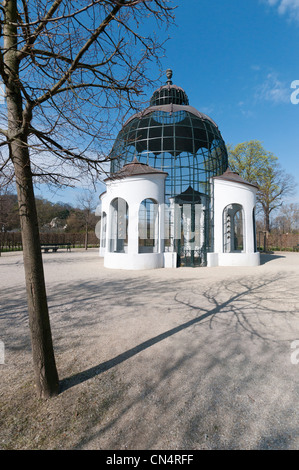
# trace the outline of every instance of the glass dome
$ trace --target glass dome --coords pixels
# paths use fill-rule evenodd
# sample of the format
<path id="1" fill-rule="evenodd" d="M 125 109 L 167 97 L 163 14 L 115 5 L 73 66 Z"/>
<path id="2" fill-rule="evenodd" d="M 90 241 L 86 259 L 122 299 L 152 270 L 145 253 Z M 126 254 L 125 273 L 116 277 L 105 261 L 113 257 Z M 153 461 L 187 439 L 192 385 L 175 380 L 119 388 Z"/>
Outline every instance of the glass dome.
<path id="1" fill-rule="evenodd" d="M 190 187 L 195 191 L 210 196 L 210 177 L 221 175 L 228 168 L 228 158 L 225 144 L 217 125 L 211 118 L 192 107 L 184 90 L 171 82 L 172 72 L 167 70 L 167 83 L 154 92 L 149 107 L 129 118 L 119 133 L 117 137 L 111 152 L 111 173 L 115 173 L 136 157 L 140 162 L 169 173 L 166 179 L 165 201 L 184 192 Z"/>

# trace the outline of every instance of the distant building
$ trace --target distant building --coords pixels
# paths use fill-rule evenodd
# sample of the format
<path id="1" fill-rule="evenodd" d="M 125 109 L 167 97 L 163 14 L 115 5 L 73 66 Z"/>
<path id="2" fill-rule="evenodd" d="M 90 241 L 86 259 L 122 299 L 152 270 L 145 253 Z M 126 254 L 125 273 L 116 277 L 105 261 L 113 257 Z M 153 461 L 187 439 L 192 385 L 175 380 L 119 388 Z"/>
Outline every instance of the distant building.
<path id="1" fill-rule="evenodd" d="M 111 152 L 111 175 L 105 180 L 106 192 L 101 195 L 101 216 L 100 255 L 104 257 L 104 264 L 107 268 L 130 269 L 145 269 L 187 266 L 248 266 L 259 265 L 259 254 L 256 247 L 255 222 L 256 186 L 247 182 L 228 168 L 228 158 L 226 146 L 217 125 L 211 118 L 192 107 L 184 90 L 171 82 L 172 70 L 167 70 L 167 83 L 154 92 L 149 107 L 127 120 L 117 137 Z"/>

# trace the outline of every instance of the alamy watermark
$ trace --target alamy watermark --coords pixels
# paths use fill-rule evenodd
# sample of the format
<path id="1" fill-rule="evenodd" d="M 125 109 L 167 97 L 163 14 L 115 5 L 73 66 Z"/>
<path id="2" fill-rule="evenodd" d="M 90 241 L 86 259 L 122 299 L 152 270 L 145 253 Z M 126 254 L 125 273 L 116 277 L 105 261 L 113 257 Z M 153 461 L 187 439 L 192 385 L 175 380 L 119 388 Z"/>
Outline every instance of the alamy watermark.
<path id="1" fill-rule="evenodd" d="M 164 225 L 163 238 L 167 240 L 171 237 L 175 240 L 181 239 L 182 231 L 183 230 L 185 240 L 191 244 L 196 244 L 201 233 L 205 216 L 205 205 L 196 203 L 192 204 L 187 203 L 180 205 L 175 203 L 170 206 L 166 204 L 160 204 L 160 211 L 158 203 L 154 203 L 147 208 L 142 207 L 142 211 L 137 214 L 130 215 L 130 220 L 134 223 L 134 217 L 138 217 L 138 224 L 139 238 L 143 240 L 157 238 L 159 214 L 163 213 Z M 109 240 L 123 240 L 127 238 L 128 226 L 128 208 L 124 200 L 120 198 L 115 205 L 111 214 L 110 221 Z M 106 238 L 107 226 L 106 214 L 96 225 L 95 232 L 98 239 Z"/>
<path id="2" fill-rule="evenodd" d="M 291 363 L 295 365 L 299 364 L 299 340 L 293 340 L 291 344 L 291 349 L 293 349 L 294 350 L 291 355 Z"/>
<path id="3" fill-rule="evenodd" d="M 291 84 L 291 88 L 294 89 L 293 93 L 291 95 L 291 103 L 295 105 L 299 104 L 299 80 L 294 80 Z"/>
<path id="4" fill-rule="evenodd" d="M 5 360 L 5 347 L 4 342 L 0 340 L 0 364 L 4 364 Z"/>

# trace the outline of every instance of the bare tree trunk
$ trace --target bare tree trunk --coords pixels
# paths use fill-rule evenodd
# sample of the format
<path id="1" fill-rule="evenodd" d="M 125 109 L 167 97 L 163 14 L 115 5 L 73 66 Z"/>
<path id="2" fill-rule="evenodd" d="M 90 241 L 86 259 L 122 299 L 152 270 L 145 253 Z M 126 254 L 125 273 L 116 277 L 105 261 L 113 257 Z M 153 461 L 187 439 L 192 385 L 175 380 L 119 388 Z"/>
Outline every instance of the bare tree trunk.
<path id="1" fill-rule="evenodd" d="M 40 244 L 38 222 L 33 189 L 32 178 L 29 162 L 29 157 L 24 159 L 24 155 L 28 152 L 27 148 L 21 147 L 19 143 L 14 142 L 12 145 L 12 151 L 14 158 L 22 237 L 25 274 L 30 328 L 34 369 L 36 380 L 37 393 L 39 397 L 48 398 L 59 393 L 59 382 L 54 355 L 47 301 L 42 258 Z"/>
<path id="2" fill-rule="evenodd" d="M 10 156 L 13 162 L 16 180 L 22 236 L 23 250 L 30 330 L 31 334 L 33 360 L 36 379 L 37 392 L 40 397 L 48 398 L 58 393 L 59 383 L 53 348 L 47 302 L 38 224 L 28 146 L 27 139 L 27 133 L 31 118 L 31 113 L 23 109 L 21 91 L 19 85 L 19 63 L 17 57 L 17 11 L 16 0 L 7 0 L 3 3 L 6 17 L 4 32 L 5 65 L 8 123 L 8 135 Z"/>
<path id="3" fill-rule="evenodd" d="M 270 231 L 270 213 L 268 208 L 266 207 L 262 208 L 264 209 L 264 223 L 266 232 L 269 233 Z"/>
<path id="4" fill-rule="evenodd" d="M 85 250 L 89 249 L 88 248 L 88 224 L 86 221 L 85 228 Z"/>

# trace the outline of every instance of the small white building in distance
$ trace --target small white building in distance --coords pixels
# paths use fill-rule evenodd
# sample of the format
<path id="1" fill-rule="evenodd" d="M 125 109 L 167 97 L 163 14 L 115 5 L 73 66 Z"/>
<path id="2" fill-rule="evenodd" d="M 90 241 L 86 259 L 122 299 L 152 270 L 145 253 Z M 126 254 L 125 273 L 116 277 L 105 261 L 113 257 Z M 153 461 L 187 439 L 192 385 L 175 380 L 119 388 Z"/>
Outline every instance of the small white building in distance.
<path id="1" fill-rule="evenodd" d="M 127 120 L 117 137 L 111 152 L 111 174 L 105 181 L 107 190 L 100 196 L 101 212 L 100 256 L 104 256 L 104 267 L 118 269 L 141 269 L 214 266 L 255 266 L 260 264 L 260 256 L 257 251 L 255 225 L 256 186 L 243 180 L 240 176 L 229 169 L 227 151 L 225 143 L 215 122 L 191 106 L 184 90 L 171 82 L 172 72 L 168 70 L 166 84 L 154 92 L 149 107 Z"/>

